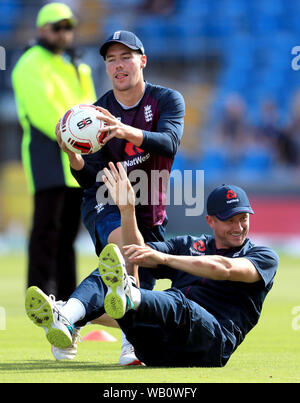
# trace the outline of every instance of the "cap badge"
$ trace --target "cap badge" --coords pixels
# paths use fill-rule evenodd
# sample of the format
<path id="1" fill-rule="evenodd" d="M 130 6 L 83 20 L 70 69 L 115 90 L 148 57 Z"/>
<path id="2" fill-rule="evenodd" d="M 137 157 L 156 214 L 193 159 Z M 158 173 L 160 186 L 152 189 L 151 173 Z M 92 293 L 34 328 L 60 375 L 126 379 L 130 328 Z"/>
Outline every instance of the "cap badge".
<path id="1" fill-rule="evenodd" d="M 232 190 L 228 190 L 226 196 L 226 198 L 230 200 L 231 199 L 237 198 L 237 194 Z"/>
<path id="2" fill-rule="evenodd" d="M 120 33 L 120 31 L 116 31 L 113 35 L 113 40 L 119 40 L 120 38 L 121 31 Z"/>

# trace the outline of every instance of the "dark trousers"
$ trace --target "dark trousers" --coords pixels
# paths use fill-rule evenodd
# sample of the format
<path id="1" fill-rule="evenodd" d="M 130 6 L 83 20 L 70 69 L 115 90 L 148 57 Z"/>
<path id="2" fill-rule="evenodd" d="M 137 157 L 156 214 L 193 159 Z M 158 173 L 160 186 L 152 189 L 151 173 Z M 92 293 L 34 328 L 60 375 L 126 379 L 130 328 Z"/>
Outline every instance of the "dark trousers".
<path id="1" fill-rule="evenodd" d="M 224 366 L 230 357 L 236 346 L 236 341 L 233 334 L 228 334 L 215 317 L 195 302 L 187 298 L 181 290 L 173 288 L 165 291 L 153 291 L 141 289 L 141 303 L 138 309 L 128 311 L 118 322 L 127 339 L 134 346 L 137 357 L 148 366 L 188 366 L 217 367 Z M 98 271 L 94 271 L 76 290 L 72 296 L 82 302 L 86 310 L 86 315 L 83 321 L 76 322 L 75 326 L 83 326 L 88 322 L 104 314 L 104 298 L 107 292 L 107 288 Z"/>
<path id="2" fill-rule="evenodd" d="M 59 187 L 36 192 L 34 196 L 34 207 L 32 228 L 29 241 L 28 260 L 28 286 L 34 285 L 39 287 L 47 294 L 54 294 L 57 300 L 67 300 L 76 287 L 76 261 L 74 247 L 74 242 L 78 233 L 81 219 L 80 209 L 82 198 L 82 189 L 76 188 Z"/>
<path id="3" fill-rule="evenodd" d="M 228 338 L 226 332 L 216 318 L 200 305 L 186 297 L 183 292 L 175 288 L 163 291 L 151 291 L 141 289 L 142 298 L 141 303 L 137 311 L 128 311 L 122 319 L 117 320 L 128 341 L 134 346 L 137 357 L 148 366 L 155 366 L 188 367 L 192 366 L 201 367 L 220 367 L 225 365 L 236 347 L 232 342 L 232 337 Z"/>

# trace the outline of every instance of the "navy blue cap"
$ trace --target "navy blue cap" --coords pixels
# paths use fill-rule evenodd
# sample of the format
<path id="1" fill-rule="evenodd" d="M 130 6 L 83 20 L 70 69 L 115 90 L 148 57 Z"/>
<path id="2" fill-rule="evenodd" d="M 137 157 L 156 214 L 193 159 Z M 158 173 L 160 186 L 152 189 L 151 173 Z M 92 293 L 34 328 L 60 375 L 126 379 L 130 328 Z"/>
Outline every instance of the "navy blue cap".
<path id="1" fill-rule="evenodd" d="M 250 204 L 249 200 L 245 191 L 239 187 L 234 185 L 227 185 L 223 184 L 212 191 L 208 197 L 207 202 L 207 215 L 215 215 L 219 219 L 223 221 L 228 219 L 235 215 L 242 213 L 247 213 L 254 214 Z"/>
<path id="2" fill-rule="evenodd" d="M 134 33 L 127 31 L 119 30 L 121 31 L 117 31 L 106 40 L 103 44 L 100 49 L 100 54 L 105 58 L 108 47 L 113 43 L 119 43 L 123 44 L 129 48 L 135 50 L 139 50 L 142 54 L 146 53 L 144 51 L 144 47 L 141 41 L 140 40 Z"/>

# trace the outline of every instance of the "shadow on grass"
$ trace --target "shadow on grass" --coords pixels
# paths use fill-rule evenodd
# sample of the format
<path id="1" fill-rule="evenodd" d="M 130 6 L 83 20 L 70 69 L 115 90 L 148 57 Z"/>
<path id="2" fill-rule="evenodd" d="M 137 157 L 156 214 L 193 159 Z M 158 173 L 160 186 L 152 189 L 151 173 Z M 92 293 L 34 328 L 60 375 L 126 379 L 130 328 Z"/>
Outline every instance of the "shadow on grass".
<path id="1" fill-rule="evenodd" d="M 109 370 L 107 371 L 116 370 L 118 371 L 123 370 L 143 369 L 147 367 L 141 366 L 129 366 L 123 367 L 118 364 L 106 364 L 86 362 L 84 361 L 76 362 L 44 360 L 31 360 L 29 361 L 5 363 L 0 363 L 0 371 L 19 371 L 23 373 L 28 372 L 34 371 L 38 371 L 51 372 L 55 370 L 64 371 L 62 370 L 71 371 L 93 371 L 100 370 L 102 371 Z"/>

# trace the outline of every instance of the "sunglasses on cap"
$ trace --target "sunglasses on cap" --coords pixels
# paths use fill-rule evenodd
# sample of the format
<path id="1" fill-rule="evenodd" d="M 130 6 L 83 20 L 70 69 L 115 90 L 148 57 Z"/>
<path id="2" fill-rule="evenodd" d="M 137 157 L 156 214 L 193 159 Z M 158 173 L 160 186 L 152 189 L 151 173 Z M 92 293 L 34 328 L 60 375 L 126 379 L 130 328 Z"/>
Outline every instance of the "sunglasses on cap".
<path id="1" fill-rule="evenodd" d="M 60 32 L 62 30 L 68 31 L 72 31 L 74 28 L 75 27 L 71 24 L 68 24 L 54 23 L 51 28 L 53 32 Z"/>

